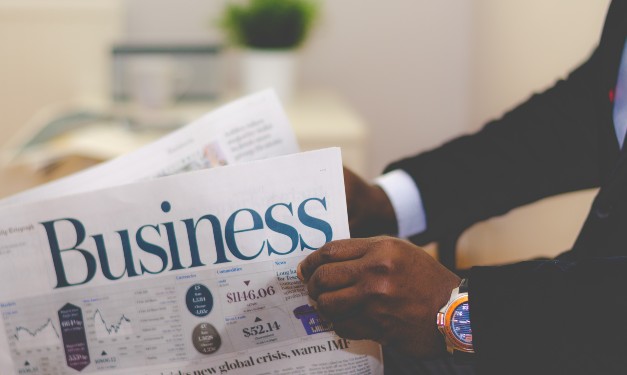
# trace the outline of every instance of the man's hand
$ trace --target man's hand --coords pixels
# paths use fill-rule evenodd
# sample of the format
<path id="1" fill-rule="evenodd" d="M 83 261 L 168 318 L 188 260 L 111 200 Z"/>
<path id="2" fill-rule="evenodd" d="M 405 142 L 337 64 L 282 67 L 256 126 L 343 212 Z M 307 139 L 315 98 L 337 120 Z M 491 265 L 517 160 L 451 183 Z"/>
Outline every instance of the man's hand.
<path id="1" fill-rule="evenodd" d="M 347 201 L 347 206 L 351 236 L 352 238 L 366 237 L 383 234 L 396 235 L 398 230 L 395 213 L 391 203 L 386 194 L 379 186 L 369 184 L 348 169 L 344 167 L 344 179 Z"/>
<path id="2" fill-rule="evenodd" d="M 431 357 L 445 352 L 444 341 L 437 329 L 436 318 L 438 310 L 446 304 L 453 289 L 459 285 L 460 279 L 419 248 L 405 241 L 388 237 L 376 237 L 367 239 L 342 240 L 330 242 L 306 258 L 299 266 L 299 276 L 307 285 L 310 296 L 317 304 L 317 308 L 321 315 L 332 322 L 338 335 L 351 339 L 370 339 L 393 346 L 410 354 L 420 357 Z"/>

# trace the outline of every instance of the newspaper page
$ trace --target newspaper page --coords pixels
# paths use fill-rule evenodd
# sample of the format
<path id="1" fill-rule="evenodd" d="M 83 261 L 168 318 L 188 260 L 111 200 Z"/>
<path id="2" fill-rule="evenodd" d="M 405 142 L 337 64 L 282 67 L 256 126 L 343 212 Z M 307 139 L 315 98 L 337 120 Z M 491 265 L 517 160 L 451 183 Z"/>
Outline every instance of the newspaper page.
<path id="1" fill-rule="evenodd" d="M 87 170 L 4 199 L 0 201 L 0 206 L 18 203 L 24 203 L 118 185 L 151 178 L 171 175 L 182 172 L 220 166 L 298 152 L 298 146 L 290 124 L 276 95 L 273 90 L 265 90 L 230 103 L 212 112 L 184 127 L 139 150 Z"/>
<path id="2" fill-rule="evenodd" d="M 68 374 L 81 373 L 175 375 L 232 374 L 383 374 L 381 347 L 372 341 L 346 340 L 335 335 L 329 322 L 324 321 L 311 306 L 305 286 L 296 278 L 296 265 L 307 255 L 328 241 L 349 237 L 340 149 L 335 148 L 187 173 L 23 205 L 0 207 L 0 374 Z"/>

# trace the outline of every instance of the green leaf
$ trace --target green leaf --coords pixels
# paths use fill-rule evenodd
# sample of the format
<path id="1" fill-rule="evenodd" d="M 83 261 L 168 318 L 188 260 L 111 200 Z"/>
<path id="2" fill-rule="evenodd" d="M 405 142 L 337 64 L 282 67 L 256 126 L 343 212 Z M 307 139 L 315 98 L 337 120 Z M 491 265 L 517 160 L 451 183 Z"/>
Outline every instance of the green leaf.
<path id="1" fill-rule="evenodd" d="M 253 48 L 276 49 L 287 49 L 299 47 L 306 39 L 318 15 L 319 5 L 316 0 L 250 0 L 244 4 L 231 2 L 227 4 L 224 14 L 219 24 L 233 44 Z"/>

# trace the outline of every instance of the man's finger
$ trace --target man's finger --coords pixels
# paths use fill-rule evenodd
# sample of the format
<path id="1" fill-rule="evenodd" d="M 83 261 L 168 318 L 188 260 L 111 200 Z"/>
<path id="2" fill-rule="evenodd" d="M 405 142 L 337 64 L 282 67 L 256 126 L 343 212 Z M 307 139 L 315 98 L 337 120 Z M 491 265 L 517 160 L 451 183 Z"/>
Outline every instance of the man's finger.
<path id="1" fill-rule="evenodd" d="M 367 250 L 368 241 L 362 239 L 353 239 L 349 240 L 341 240 L 329 242 L 316 251 L 311 254 L 300 263 L 297 268 L 298 276 L 302 281 L 307 282 L 315 270 L 321 265 L 335 262 L 351 260 L 360 258 Z"/>
<path id="2" fill-rule="evenodd" d="M 383 343 L 384 332 L 381 332 L 377 325 L 365 316 L 360 316 L 337 321 L 333 323 L 335 331 L 340 337 L 355 340 L 369 339 L 381 342 Z"/>
<path id="3" fill-rule="evenodd" d="M 316 269 L 311 276 L 307 284 L 309 295 L 312 299 L 317 300 L 319 295 L 322 293 L 336 290 L 348 287 L 352 285 L 358 280 L 360 271 L 359 262 L 352 260 L 339 262 L 323 264 Z"/>
<path id="4" fill-rule="evenodd" d="M 331 321 L 343 320 L 361 315 L 363 312 L 366 301 L 364 299 L 362 294 L 354 287 L 347 287 L 339 290 L 321 293 L 316 300 L 317 304 L 317 309 L 323 317 Z"/>

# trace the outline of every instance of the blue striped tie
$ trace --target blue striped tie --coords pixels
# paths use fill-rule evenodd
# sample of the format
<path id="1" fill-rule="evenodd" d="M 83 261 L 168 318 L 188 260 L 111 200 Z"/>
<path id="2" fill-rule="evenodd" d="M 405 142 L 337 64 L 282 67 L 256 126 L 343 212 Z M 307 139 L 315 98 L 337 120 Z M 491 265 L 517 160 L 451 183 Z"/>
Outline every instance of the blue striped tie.
<path id="1" fill-rule="evenodd" d="M 622 149 L 625 139 L 627 131 L 627 39 L 623 51 L 617 85 L 614 96 L 613 116 L 616 135 L 621 149 Z"/>

